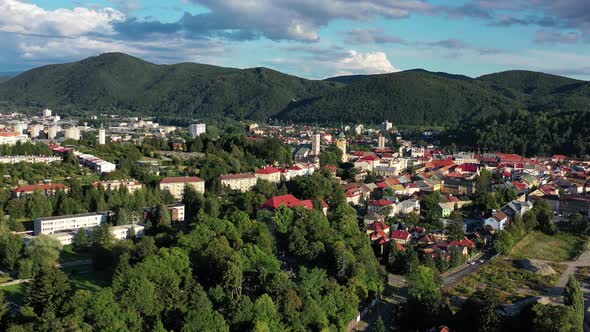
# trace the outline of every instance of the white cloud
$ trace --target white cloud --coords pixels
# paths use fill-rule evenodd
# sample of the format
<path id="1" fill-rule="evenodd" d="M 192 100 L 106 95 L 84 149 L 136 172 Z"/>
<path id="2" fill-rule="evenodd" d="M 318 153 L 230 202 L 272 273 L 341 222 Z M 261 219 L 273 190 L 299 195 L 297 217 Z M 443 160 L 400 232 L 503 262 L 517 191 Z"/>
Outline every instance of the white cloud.
<path id="1" fill-rule="evenodd" d="M 384 52 L 373 52 L 361 53 L 354 50 L 350 50 L 347 52 L 348 56 L 337 61 L 335 67 L 340 70 L 337 73 L 338 75 L 359 73 L 368 74 L 378 74 L 396 72 L 400 70 L 393 66 Z"/>
<path id="2" fill-rule="evenodd" d="M 111 8 L 93 9 L 78 7 L 71 9 L 66 9 L 62 8 L 50 11 L 44 9 L 36 5 L 16 0 L 0 0 L 0 32 L 8 32 L 29 35 L 62 36 L 78 36 L 90 33 L 114 34 L 114 31 L 111 24 L 125 19 L 125 15 L 117 10 Z"/>

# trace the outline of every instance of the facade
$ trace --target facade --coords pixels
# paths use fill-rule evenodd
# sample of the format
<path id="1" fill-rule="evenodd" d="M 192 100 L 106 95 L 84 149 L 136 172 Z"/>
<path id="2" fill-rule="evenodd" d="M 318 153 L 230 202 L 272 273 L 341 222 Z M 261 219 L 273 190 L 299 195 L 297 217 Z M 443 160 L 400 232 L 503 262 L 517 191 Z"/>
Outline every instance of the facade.
<path id="1" fill-rule="evenodd" d="M 103 189 L 107 191 L 116 191 L 122 188 L 127 188 L 128 192 L 132 193 L 142 188 L 142 184 L 134 179 L 129 179 L 127 180 L 119 180 L 99 181 L 95 183 L 96 186 Z"/>
<path id="2" fill-rule="evenodd" d="M 261 169 L 256 170 L 255 175 L 257 179 L 265 180 L 274 183 L 279 183 L 281 180 L 281 174 L 279 170 L 272 166 L 266 166 Z"/>
<path id="3" fill-rule="evenodd" d="M 388 131 L 390 131 L 393 127 L 393 123 L 392 123 L 387 120 L 386 120 L 382 123 L 383 129 L 383 130 L 387 132 Z"/>
<path id="4" fill-rule="evenodd" d="M 389 200 L 385 199 L 379 199 L 381 200 L 372 201 L 368 203 L 367 208 L 367 212 L 370 213 L 378 214 L 392 217 L 393 216 L 395 215 L 395 203 Z"/>
<path id="5" fill-rule="evenodd" d="M 52 110 L 48 109 L 44 109 L 43 112 L 43 117 L 48 118 L 52 116 Z"/>
<path id="6" fill-rule="evenodd" d="M 172 223 L 177 223 L 184 222 L 185 220 L 185 206 L 184 204 L 176 203 L 178 204 L 173 204 L 168 206 L 170 212 L 171 220 Z"/>
<path id="7" fill-rule="evenodd" d="M 249 173 L 244 173 L 240 174 L 234 174 L 222 175 L 220 178 L 222 186 L 226 186 L 233 190 L 236 190 L 242 192 L 246 192 L 250 190 L 255 186 L 257 181 L 257 177 L 253 174 Z"/>
<path id="8" fill-rule="evenodd" d="M 32 194 L 36 191 L 40 191 L 44 193 L 47 197 L 53 196 L 59 189 L 67 193 L 70 188 L 64 185 L 59 183 L 53 184 L 43 184 L 27 185 L 18 187 L 12 190 L 13 196 L 18 198 L 23 196 Z"/>
<path id="9" fill-rule="evenodd" d="M 590 216 L 590 196 L 582 195 L 570 195 L 559 198 L 559 211 L 565 213 L 570 214 L 574 214 L 579 213 L 587 215 L 585 216 Z"/>
<path id="10" fill-rule="evenodd" d="M 80 140 L 81 136 L 80 129 L 76 126 L 72 126 L 74 127 L 66 128 L 64 132 L 64 136 L 66 139 L 79 140 Z"/>
<path id="11" fill-rule="evenodd" d="M 32 125 L 30 126 L 29 126 L 28 130 L 30 138 L 38 138 L 43 130 L 44 130 L 44 127 L 41 125 Z"/>
<path id="12" fill-rule="evenodd" d="M 205 134 L 206 132 L 206 124 L 196 123 L 198 124 L 191 124 L 189 127 L 190 132 L 192 137 L 194 138 L 202 134 Z"/>
<path id="13" fill-rule="evenodd" d="M 18 142 L 24 143 L 25 142 L 29 141 L 29 137 L 26 135 L 24 135 L 15 131 L 16 132 L 0 132 L 0 145 L 14 145 Z"/>
<path id="14" fill-rule="evenodd" d="M 496 211 L 494 210 L 491 217 L 485 219 L 484 224 L 485 228 L 490 228 L 497 231 L 503 230 L 507 225 L 508 223 L 508 217 L 504 212 L 500 211 Z"/>
<path id="15" fill-rule="evenodd" d="M 96 172 L 100 174 L 104 173 L 108 173 L 112 172 L 116 170 L 116 165 L 112 163 L 103 160 L 99 158 L 92 155 L 86 154 L 82 154 L 78 152 L 74 152 L 81 164 L 88 167 Z"/>
<path id="16" fill-rule="evenodd" d="M 106 144 L 106 130 L 104 128 L 100 128 L 98 131 L 98 143 L 99 145 L 103 145 Z"/>
<path id="17" fill-rule="evenodd" d="M 345 136 L 343 132 L 342 131 L 339 135 L 337 142 L 336 140 L 336 145 L 342 152 L 342 162 L 346 162 L 347 160 L 347 141 Z"/>
<path id="18" fill-rule="evenodd" d="M 55 126 L 49 126 L 47 130 L 47 138 L 51 140 L 56 138 L 59 131 L 60 130 L 59 127 Z"/>
<path id="19" fill-rule="evenodd" d="M 378 138 L 378 149 L 383 149 L 385 148 L 386 140 L 384 136 L 382 135 L 381 134 Z"/>
<path id="20" fill-rule="evenodd" d="M 114 226 L 110 228 L 110 232 L 116 240 L 123 240 L 131 238 L 134 236 L 139 237 L 144 237 L 145 226 L 138 224 L 131 224 L 129 225 L 124 225 Z"/>
<path id="21" fill-rule="evenodd" d="M 168 177 L 161 180 L 160 185 L 160 190 L 170 192 L 174 198 L 178 200 L 182 199 L 183 194 L 185 186 L 191 186 L 199 193 L 204 194 L 205 190 L 205 181 L 198 177 Z"/>
<path id="22" fill-rule="evenodd" d="M 321 151 L 321 138 L 320 134 L 314 134 L 312 137 L 312 144 L 311 155 L 318 156 L 320 156 L 319 155 Z"/>
<path id="23" fill-rule="evenodd" d="M 60 161 L 63 159 L 61 157 L 47 156 L 0 156 L 0 164 L 5 164 L 28 163 L 42 163 L 47 164 L 58 161 Z"/>
<path id="24" fill-rule="evenodd" d="M 102 213 L 85 213 L 85 214 L 40 218 L 36 218 L 34 221 L 34 235 L 45 234 L 50 234 L 77 230 L 81 228 L 91 228 L 106 223 L 107 215 Z"/>

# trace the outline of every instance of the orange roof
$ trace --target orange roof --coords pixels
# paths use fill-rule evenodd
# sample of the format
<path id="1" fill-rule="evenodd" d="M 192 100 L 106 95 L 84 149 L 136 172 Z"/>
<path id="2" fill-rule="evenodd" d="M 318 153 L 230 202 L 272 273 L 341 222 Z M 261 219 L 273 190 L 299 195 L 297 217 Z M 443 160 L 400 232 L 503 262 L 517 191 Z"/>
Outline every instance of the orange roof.
<path id="1" fill-rule="evenodd" d="M 271 174 L 278 173 L 279 171 L 279 170 L 272 166 L 265 166 L 264 168 L 256 170 L 256 174 Z"/>
<path id="2" fill-rule="evenodd" d="M 66 186 L 65 185 L 60 183 L 55 183 L 57 184 L 43 184 L 27 185 L 19 187 L 14 189 L 13 192 L 33 192 L 37 190 L 43 191 L 54 190 L 59 190 L 57 189 L 66 190 L 70 188 Z"/>

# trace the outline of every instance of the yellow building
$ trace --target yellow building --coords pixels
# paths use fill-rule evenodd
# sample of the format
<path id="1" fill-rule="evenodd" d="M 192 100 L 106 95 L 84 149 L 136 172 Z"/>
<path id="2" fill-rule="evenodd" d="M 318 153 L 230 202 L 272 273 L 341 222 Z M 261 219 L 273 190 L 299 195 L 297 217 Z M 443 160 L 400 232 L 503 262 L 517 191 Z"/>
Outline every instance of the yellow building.
<path id="1" fill-rule="evenodd" d="M 336 142 L 336 146 L 342 151 L 342 162 L 346 162 L 347 160 L 347 143 L 346 138 L 343 132 L 340 132 L 340 133 Z"/>

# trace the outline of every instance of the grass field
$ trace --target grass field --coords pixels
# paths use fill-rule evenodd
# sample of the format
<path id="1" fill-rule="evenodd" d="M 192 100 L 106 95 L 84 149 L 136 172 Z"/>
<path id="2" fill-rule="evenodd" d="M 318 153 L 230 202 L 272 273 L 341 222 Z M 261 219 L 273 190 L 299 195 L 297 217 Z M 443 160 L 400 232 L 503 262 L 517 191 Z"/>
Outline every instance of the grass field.
<path id="1" fill-rule="evenodd" d="M 19 304 L 23 303 L 24 298 L 27 287 L 27 284 L 23 283 L 24 284 L 18 284 L 9 286 L 1 287 L 0 286 L 0 291 L 4 292 L 5 295 L 7 300 L 13 303 L 17 303 Z"/>
<path id="2" fill-rule="evenodd" d="M 538 295 L 546 288 L 556 283 L 561 273 L 565 270 L 565 266 L 557 264 L 550 264 L 558 273 L 551 276 L 542 276 L 518 267 L 514 260 L 506 258 L 498 258 L 489 262 L 479 271 L 468 276 L 459 282 L 449 293 L 451 295 L 467 297 L 471 295 L 480 287 L 491 287 L 497 292 L 504 303 L 508 303 L 532 295 Z"/>
<path id="3" fill-rule="evenodd" d="M 91 258 L 93 256 L 88 252 L 76 252 L 72 245 L 65 245 L 61 251 L 59 261 L 62 263 L 69 262 L 86 260 Z"/>
<path id="4" fill-rule="evenodd" d="M 101 271 L 94 271 L 91 266 L 86 266 L 82 267 L 79 267 L 63 269 L 68 275 L 71 282 L 73 288 L 77 289 L 81 289 L 93 291 L 99 290 L 104 287 L 110 286 L 111 281 L 111 277 L 109 273 Z"/>
<path id="5" fill-rule="evenodd" d="M 518 243 L 514 247 L 511 254 L 514 258 L 533 258 L 558 262 L 571 260 L 575 258 L 578 254 L 582 252 L 586 244 L 587 240 L 585 237 L 577 236 L 567 233 L 559 233 L 555 235 L 549 235 L 539 232 L 532 232 L 528 234 Z"/>

